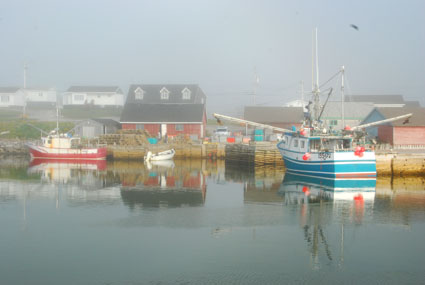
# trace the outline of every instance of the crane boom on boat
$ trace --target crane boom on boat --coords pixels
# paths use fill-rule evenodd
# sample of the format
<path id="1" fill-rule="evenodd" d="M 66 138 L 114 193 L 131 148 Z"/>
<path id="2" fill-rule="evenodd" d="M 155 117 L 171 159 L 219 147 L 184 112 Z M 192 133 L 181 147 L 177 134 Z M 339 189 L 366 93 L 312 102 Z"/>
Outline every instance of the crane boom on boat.
<path id="1" fill-rule="evenodd" d="M 276 127 L 270 125 L 258 123 L 241 119 L 224 115 L 219 115 L 221 114 L 214 113 L 213 116 L 218 120 L 216 121 L 225 120 L 232 122 L 245 124 L 257 127 L 270 129 L 276 131 L 284 133 L 285 132 L 294 132 L 292 131 L 287 129 Z"/>
<path id="2" fill-rule="evenodd" d="M 410 113 L 408 114 L 407 114 L 391 118 L 374 122 L 357 126 L 351 128 L 352 131 L 362 129 L 369 127 L 378 125 L 386 123 L 395 121 L 398 120 L 411 118 L 410 117 L 414 114 Z"/>

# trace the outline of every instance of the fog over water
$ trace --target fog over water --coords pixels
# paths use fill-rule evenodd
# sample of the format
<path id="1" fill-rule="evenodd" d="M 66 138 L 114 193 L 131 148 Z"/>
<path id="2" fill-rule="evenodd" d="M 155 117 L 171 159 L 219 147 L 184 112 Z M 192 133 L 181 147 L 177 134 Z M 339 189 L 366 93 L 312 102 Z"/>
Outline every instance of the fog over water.
<path id="1" fill-rule="evenodd" d="M 306 91 L 311 87 L 311 70 L 312 30 L 318 26 L 319 34 L 320 79 L 325 81 L 345 65 L 348 82 L 346 94 L 368 95 L 403 94 L 406 100 L 418 100 L 424 106 L 425 41 L 425 2 L 420 0 L 404 1 L 174 1 L 53 1 L 5 1 L 0 4 L 0 37 L 2 41 L 0 56 L 0 86 L 23 86 L 23 65 L 28 64 L 27 85 L 31 87 L 55 87 L 61 93 L 72 85 L 118 85 L 126 93 L 131 83 L 192 83 L 199 84 L 208 97 L 207 113 L 220 112 L 234 115 L 242 112 L 243 106 L 253 104 L 254 72 L 260 79 L 256 91 L 256 103 L 264 105 L 278 105 L 299 98 L 300 81 L 304 80 Z M 352 23 L 360 29 L 351 28 Z"/>

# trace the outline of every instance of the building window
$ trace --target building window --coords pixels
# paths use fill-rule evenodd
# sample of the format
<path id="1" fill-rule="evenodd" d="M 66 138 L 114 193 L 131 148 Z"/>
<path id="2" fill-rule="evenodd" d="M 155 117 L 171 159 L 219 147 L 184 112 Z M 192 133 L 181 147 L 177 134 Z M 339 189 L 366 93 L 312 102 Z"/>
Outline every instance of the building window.
<path id="1" fill-rule="evenodd" d="M 184 129 L 184 125 L 182 124 L 176 124 L 175 126 L 175 130 L 178 131 L 183 131 Z"/>
<path id="2" fill-rule="evenodd" d="M 143 90 L 139 87 L 138 86 L 134 92 L 135 94 L 135 99 L 138 100 L 143 100 L 144 94 L 145 93 L 144 90 Z"/>
<path id="3" fill-rule="evenodd" d="M 10 101 L 9 95 L 2 95 L 1 98 L 1 102 L 5 103 Z"/>
<path id="4" fill-rule="evenodd" d="M 161 100 L 167 100 L 169 99 L 169 95 L 170 91 L 164 87 L 160 90 Z"/>
<path id="5" fill-rule="evenodd" d="M 75 94 L 74 96 L 74 100 L 77 101 L 84 101 L 84 95 L 80 94 Z"/>
<path id="6" fill-rule="evenodd" d="M 43 97 L 43 93 L 41 92 L 38 93 L 39 97 Z"/>
<path id="7" fill-rule="evenodd" d="M 330 126 L 335 126 L 339 123 L 338 122 L 337 120 L 330 120 L 330 124 L 329 122 Z"/>
<path id="8" fill-rule="evenodd" d="M 191 96 L 191 92 L 186 86 L 182 91 L 182 99 L 185 100 L 190 100 Z"/>
<path id="9" fill-rule="evenodd" d="M 136 130 L 144 130 L 144 125 L 142 124 L 136 124 Z"/>

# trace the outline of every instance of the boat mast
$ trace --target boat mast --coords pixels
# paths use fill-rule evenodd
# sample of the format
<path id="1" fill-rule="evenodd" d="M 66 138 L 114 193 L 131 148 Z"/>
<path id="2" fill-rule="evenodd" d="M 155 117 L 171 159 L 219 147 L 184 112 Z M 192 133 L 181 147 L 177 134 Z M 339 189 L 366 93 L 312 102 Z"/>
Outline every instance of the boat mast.
<path id="1" fill-rule="evenodd" d="M 319 68 L 318 63 L 319 65 L 318 58 L 318 48 L 317 31 L 317 27 L 315 30 L 315 48 L 314 46 L 315 53 L 314 51 L 315 59 L 315 66 L 316 72 L 315 81 L 313 84 L 313 91 L 312 89 L 313 97 L 313 112 L 312 117 L 314 123 L 315 120 L 316 124 L 319 119 L 320 109 L 320 100 L 319 93 L 320 95 L 319 82 Z"/>
<path id="2" fill-rule="evenodd" d="M 302 81 L 300 82 L 301 88 L 301 99 L 303 109 L 305 107 L 304 100 L 304 81 Z"/>
<path id="3" fill-rule="evenodd" d="M 345 118 L 344 101 L 345 101 L 344 94 L 344 74 L 345 68 L 346 67 L 342 66 L 341 71 L 341 114 L 342 124 L 342 128 L 345 128 Z"/>

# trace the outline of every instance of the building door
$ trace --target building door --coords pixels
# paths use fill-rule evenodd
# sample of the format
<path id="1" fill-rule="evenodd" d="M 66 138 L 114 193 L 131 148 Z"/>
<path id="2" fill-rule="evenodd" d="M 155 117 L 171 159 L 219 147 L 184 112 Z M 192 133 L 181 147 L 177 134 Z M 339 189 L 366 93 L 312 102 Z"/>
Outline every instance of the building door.
<path id="1" fill-rule="evenodd" d="M 161 137 L 164 137 L 167 133 L 167 124 L 161 124 Z"/>
<path id="2" fill-rule="evenodd" d="M 93 126 L 83 126 L 82 135 L 83 137 L 88 138 L 93 138 L 95 135 L 95 127 Z"/>

